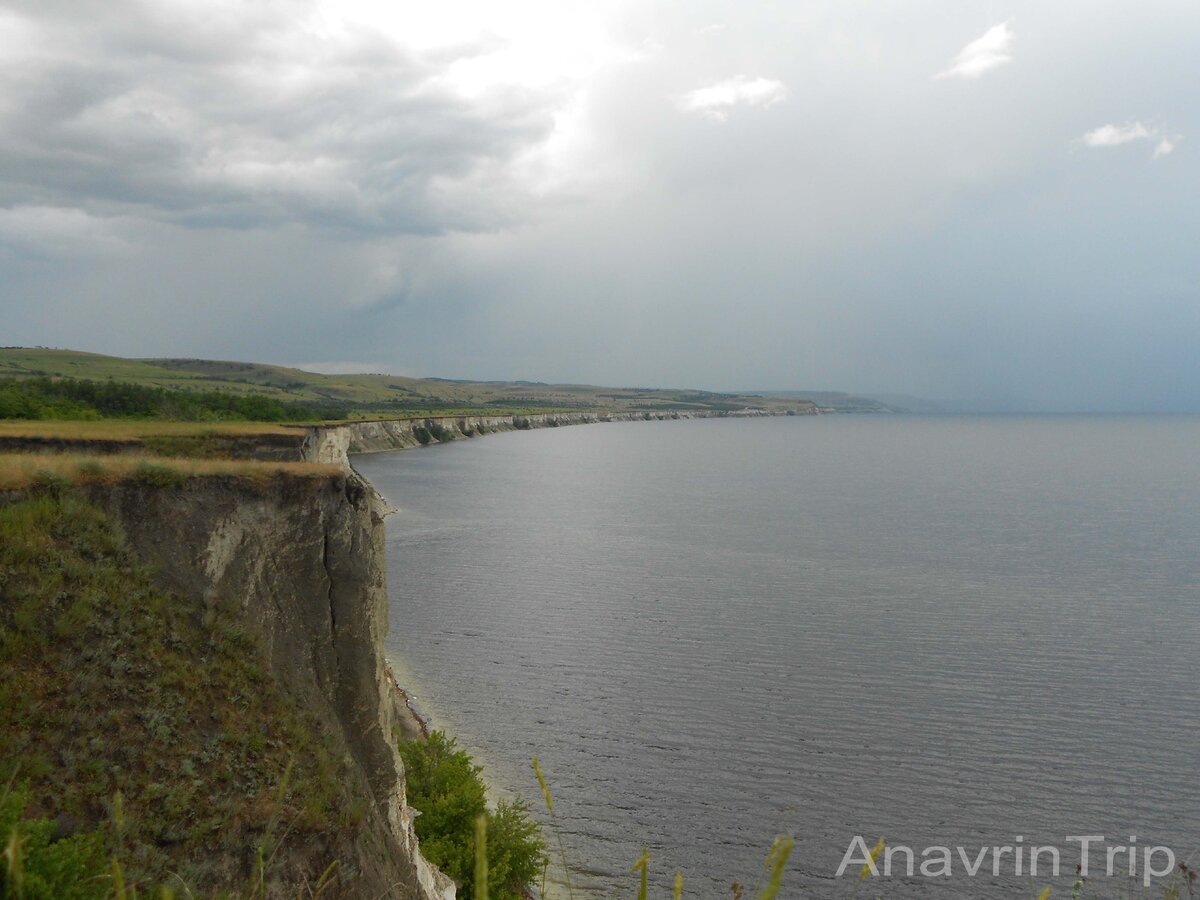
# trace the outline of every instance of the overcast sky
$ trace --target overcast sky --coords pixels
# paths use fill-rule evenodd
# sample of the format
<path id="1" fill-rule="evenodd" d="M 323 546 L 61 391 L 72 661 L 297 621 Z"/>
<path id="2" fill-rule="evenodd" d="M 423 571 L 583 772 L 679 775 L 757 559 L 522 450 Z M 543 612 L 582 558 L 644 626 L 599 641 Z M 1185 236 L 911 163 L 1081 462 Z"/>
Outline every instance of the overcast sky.
<path id="1" fill-rule="evenodd" d="M 0 0 L 0 344 L 49 345 L 128 355 L 250 359 L 340 371 L 731 389 L 817 388 L 901 392 L 1007 409 L 1200 409 L 1200 5 L 1193 0 L 1037 0 L 636 0 L 440 0 L 436 3 L 300 0 Z"/>

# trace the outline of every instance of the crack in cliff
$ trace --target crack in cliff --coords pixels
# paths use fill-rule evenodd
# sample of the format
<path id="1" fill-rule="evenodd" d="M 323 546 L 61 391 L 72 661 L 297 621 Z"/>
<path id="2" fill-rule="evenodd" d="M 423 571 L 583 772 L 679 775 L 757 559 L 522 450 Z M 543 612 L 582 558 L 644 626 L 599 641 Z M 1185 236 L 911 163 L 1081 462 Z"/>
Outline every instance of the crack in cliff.
<path id="1" fill-rule="evenodd" d="M 329 537 L 327 529 L 322 538 L 322 565 L 327 583 L 326 595 L 328 608 L 330 637 L 334 658 L 334 670 L 335 681 L 340 680 L 341 672 L 341 664 L 337 631 L 337 616 L 335 606 L 333 574 L 330 567 L 329 550 Z"/>

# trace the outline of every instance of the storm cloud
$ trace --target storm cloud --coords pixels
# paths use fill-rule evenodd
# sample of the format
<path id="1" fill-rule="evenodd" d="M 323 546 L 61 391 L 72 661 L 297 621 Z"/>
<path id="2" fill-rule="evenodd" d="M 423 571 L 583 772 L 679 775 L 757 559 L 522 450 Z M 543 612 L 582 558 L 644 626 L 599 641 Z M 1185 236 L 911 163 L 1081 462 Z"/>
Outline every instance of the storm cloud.
<path id="1" fill-rule="evenodd" d="M 131 355 L 192 355 L 448 376 L 755 389 L 821 388 L 919 394 L 982 409 L 1200 409 L 1200 261 L 1194 251 L 1200 171 L 1189 137 L 1199 131 L 1200 11 L 1190 2 L 1033 4 L 816 2 L 802 3 L 446 2 L 430 8 L 354 0 L 108 0 L 0 2 L 0 343 L 65 346 Z"/>

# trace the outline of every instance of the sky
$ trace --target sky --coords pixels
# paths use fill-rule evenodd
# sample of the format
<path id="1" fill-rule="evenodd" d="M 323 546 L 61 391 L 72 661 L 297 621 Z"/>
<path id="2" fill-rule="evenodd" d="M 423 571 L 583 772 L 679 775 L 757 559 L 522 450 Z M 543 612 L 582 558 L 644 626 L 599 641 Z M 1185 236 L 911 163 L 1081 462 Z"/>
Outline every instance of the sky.
<path id="1" fill-rule="evenodd" d="M 824 389 L 911 394 L 978 410 L 1200 410 L 1200 11 L 1194 0 L 1026 2 L 1022 0 L 540 0 L 405 2 L 298 0 L 0 0 L 0 344 L 65 347 L 134 357 L 177 356 L 265 361 L 327 371 L 735 390 Z"/>

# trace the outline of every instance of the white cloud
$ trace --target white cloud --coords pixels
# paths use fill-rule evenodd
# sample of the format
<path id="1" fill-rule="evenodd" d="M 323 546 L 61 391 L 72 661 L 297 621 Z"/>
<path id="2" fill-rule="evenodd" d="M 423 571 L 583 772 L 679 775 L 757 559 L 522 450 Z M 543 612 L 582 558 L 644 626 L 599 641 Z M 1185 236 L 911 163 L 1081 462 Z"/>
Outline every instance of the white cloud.
<path id="1" fill-rule="evenodd" d="M 1160 127 L 1148 127 L 1139 120 L 1130 123 L 1120 124 L 1112 123 L 1104 125 L 1084 134 L 1082 140 L 1085 146 L 1092 148 L 1109 148 L 1140 141 L 1156 141 L 1153 158 L 1158 159 L 1171 153 L 1182 139 L 1181 135 L 1169 135 Z"/>
<path id="2" fill-rule="evenodd" d="M 682 111 L 699 113 L 717 121 L 725 121 L 736 106 L 743 105 L 764 108 L 770 107 L 786 98 L 788 88 L 780 81 L 763 77 L 751 78 L 744 74 L 711 85 L 687 92 L 678 99 L 677 106 Z"/>
<path id="3" fill-rule="evenodd" d="M 977 79 L 986 72 L 1012 61 L 1013 57 L 1011 51 L 1014 35 L 1007 21 L 990 28 L 984 35 L 968 44 L 957 54 L 951 67 L 934 77 L 939 78 L 958 77 L 970 79 Z"/>
<path id="4" fill-rule="evenodd" d="M 1113 124 L 1107 124 L 1086 133 L 1083 137 L 1084 143 L 1090 147 L 1113 147 L 1140 140 L 1148 140 L 1155 134 L 1139 121 L 1123 125 Z"/>
<path id="5" fill-rule="evenodd" d="M 1163 137 L 1156 146 L 1153 156 L 1156 159 L 1160 158 L 1169 154 L 1174 150 L 1181 138 L 1177 136 L 1172 138 Z"/>

